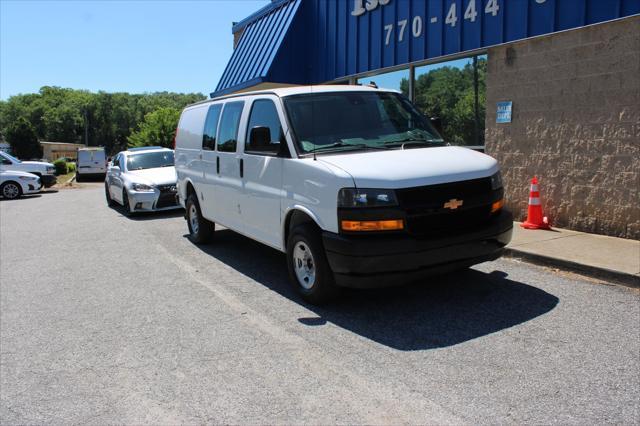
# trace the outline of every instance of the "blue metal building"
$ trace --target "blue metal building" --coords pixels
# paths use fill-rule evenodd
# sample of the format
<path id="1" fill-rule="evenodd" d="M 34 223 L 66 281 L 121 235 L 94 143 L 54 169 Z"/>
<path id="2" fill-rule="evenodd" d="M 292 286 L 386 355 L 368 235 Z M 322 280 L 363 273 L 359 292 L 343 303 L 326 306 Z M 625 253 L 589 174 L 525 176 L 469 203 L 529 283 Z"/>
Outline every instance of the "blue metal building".
<path id="1" fill-rule="evenodd" d="M 233 32 L 237 41 L 235 50 L 212 96 L 217 96 L 265 84 L 315 84 L 329 82 L 353 82 L 359 77 L 403 68 L 407 68 L 485 51 L 488 47 L 640 14 L 640 0 L 273 0 L 270 4 L 233 26 Z"/>

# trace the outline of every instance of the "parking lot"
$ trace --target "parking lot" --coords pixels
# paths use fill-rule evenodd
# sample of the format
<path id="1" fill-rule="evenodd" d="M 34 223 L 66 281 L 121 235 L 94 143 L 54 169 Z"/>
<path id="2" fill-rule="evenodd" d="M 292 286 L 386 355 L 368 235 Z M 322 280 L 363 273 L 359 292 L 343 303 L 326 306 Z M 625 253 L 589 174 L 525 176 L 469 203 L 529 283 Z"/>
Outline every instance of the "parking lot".
<path id="1" fill-rule="evenodd" d="M 12 201 L 0 201 L 1 264 L 0 269 L 1 423 L 112 423 L 131 424 L 224 423 L 247 424 L 300 423 L 430 423 L 618 423 L 637 424 L 640 420 L 640 302 L 638 290 L 605 284 L 512 260 L 485 263 L 465 272 L 435 278 L 419 285 L 371 291 L 346 291 L 338 301 L 321 308 L 302 303 L 288 283 L 284 255 L 227 230 L 219 230 L 212 245 L 198 247 L 189 242 L 182 212 L 125 217 L 119 210 L 106 207 L 102 182 L 93 182 L 76 189 L 67 189 Z"/>

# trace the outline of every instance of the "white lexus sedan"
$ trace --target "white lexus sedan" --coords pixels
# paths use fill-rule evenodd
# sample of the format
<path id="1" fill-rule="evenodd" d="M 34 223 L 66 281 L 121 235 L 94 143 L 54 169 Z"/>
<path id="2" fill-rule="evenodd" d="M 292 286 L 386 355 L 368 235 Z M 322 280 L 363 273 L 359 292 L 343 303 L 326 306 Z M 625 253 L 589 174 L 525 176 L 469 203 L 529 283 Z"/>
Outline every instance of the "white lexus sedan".
<path id="1" fill-rule="evenodd" d="M 0 171 L 0 195 L 6 199 L 14 199 L 18 198 L 22 195 L 33 194 L 39 192 L 42 186 L 39 176 L 30 173 L 19 171 L 4 171 Z"/>
<path id="2" fill-rule="evenodd" d="M 177 179 L 174 164 L 174 151 L 168 148 L 156 147 L 141 147 L 123 151 L 114 156 L 107 170 L 105 181 L 105 193 L 107 202 L 111 207 L 117 203 L 123 206 L 126 216 L 138 212 L 177 209 L 182 208 L 176 201 L 176 185 Z"/>

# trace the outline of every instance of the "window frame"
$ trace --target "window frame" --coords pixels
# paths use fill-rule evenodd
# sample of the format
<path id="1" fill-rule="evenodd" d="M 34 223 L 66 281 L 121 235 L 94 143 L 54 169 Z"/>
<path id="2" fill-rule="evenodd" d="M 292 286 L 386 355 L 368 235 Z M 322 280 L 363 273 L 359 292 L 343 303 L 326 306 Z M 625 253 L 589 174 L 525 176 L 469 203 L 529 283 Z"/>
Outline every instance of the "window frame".
<path id="1" fill-rule="evenodd" d="M 286 143 L 286 137 L 284 137 L 284 129 L 283 125 L 276 102 L 272 99 L 267 97 L 259 98 L 253 99 L 251 105 L 247 119 L 245 139 L 243 149 L 243 153 L 252 155 L 256 155 L 273 157 L 277 157 L 282 149 L 281 144 Z M 252 115 L 256 102 L 264 101 L 271 102 L 274 108 L 280 127 L 280 137 L 279 142 L 277 145 L 277 150 L 273 152 L 271 151 L 263 151 L 248 149 L 250 142 L 250 134 L 251 130 L 250 125 Z"/>
<path id="2" fill-rule="evenodd" d="M 217 151 L 218 131 L 221 118 L 225 103 L 211 103 L 207 109 L 207 112 L 205 116 L 204 125 L 202 134 L 201 149 L 203 151 L 208 151 L 213 152 Z M 219 108 L 216 124 L 215 130 L 213 148 L 205 148 L 204 140 L 205 138 L 205 132 L 207 127 L 207 123 L 211 110 L 216 107 Z"/>
<path id="3" fill-rule="evenodd" d="M 221 153 L 238 153 L 239 139 L 239 135 L 240 125 L 242 121 L 244 111 L 246 104 L 246 100 L 232 100 L 224 103 L 220 114 L 216 136 L 215 151 Z M 240 104 L 242 107 L 240 114 L 237 121 L 235 132 L 235 149 L 231 151 L 227 150 L 219 150 L 220 142 L 220 135 L 222 128 L 221 124 L 226 110 L 231 104 Z"/>

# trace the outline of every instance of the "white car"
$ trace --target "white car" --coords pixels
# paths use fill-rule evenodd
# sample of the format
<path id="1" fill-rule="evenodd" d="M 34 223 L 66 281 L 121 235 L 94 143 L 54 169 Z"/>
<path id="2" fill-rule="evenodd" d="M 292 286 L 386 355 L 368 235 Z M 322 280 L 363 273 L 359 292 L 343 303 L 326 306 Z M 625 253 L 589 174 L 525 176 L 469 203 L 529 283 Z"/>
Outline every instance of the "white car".
<path id="1" fill-rule="evenodd" d="M 41 183 L 46 187 L 52 186 L 56 183 L 57 179 L 55 175 L 55 166 L 51 163 L 39 161 L 22 161 L 12 156 L 5 152 L 0 151 L 0 171 L 18 171 L 35 174 L 41 178 Z"/>
<path id="2" fill-rule="evenodd" d="M 90 176 L 97 176 L 104 177 L 107 169 L 107 158 L 103 147 L 88 147 L 86 148 L 79 148 L 77 153 L 76 174 L 76 181 L 81 181 L 83 177 Z"/>
<path id="3" fill-rule="evenodd" d="M 185 207 L 190 238 L 197 244 L 210 241 L 217 223 L 286 253 L 290 278 L 305 300 L 315 303 L 326 301 L 335 293 L 338 286 L 369 287 L 402 283 L 437 272 L 466 267 L 499 257 L 510 240 L 513 226 L 512 215 L 503 208 L 503 190 L 497 161 L 490 156 L 461 147 L 448 146 L 428 120 L 402 94 L 368 87 L 328 85 L 324 86 L 284 88 L 231 95 L 194 104 L 184 109 L 178 125 L 176 141 L 176 165 L 180 203 Z"/>
<path id="4" fill-rule="evenodd" d="M 117 203 L 122 205 L 126 215 L 138 212 L 177 209 L 181 208 L 176 199 L 176 174 L 174 164 L 174 150 L 160 147 L 145 147 L 143 148 L 134 148 L 118 153 L 112 160 L 107 170 L 105 181 L 105 193 L 108 205 L 112 206 Z"/>
<path id="5" fill-rule="evenodd" d="M 0 171 L 0 195 L 6 199 L 16 199 L 23 195 L 38 193 L 41 189 L 42 185 L 39 176 L 29 173 L 17 171 Z"/>

